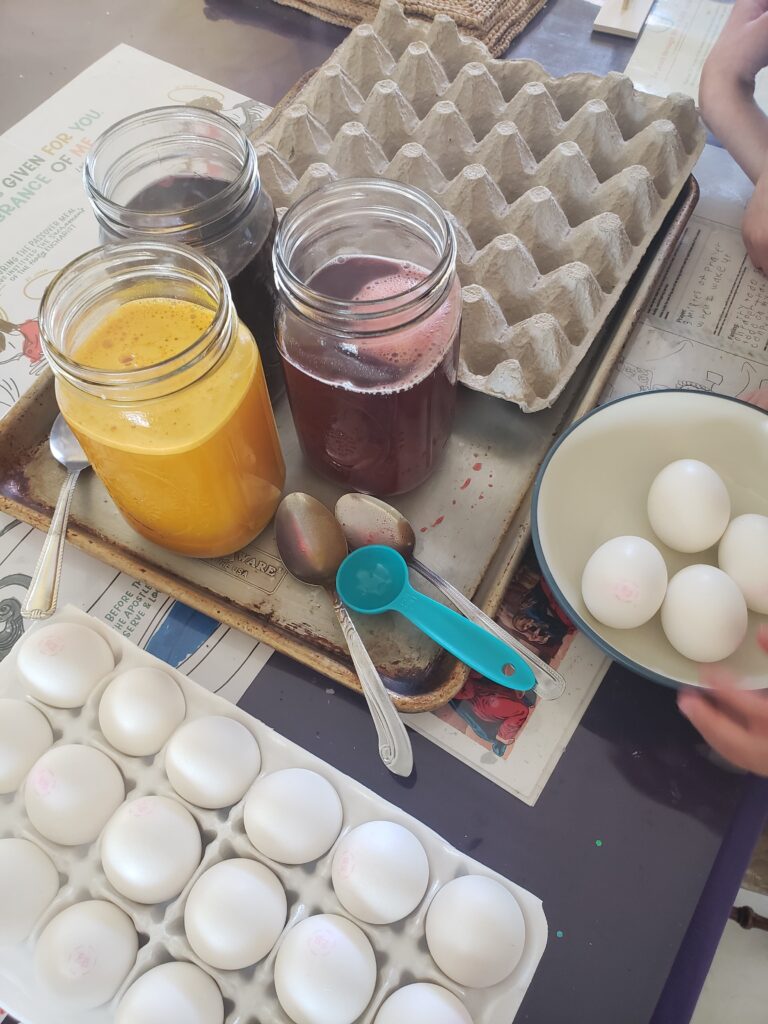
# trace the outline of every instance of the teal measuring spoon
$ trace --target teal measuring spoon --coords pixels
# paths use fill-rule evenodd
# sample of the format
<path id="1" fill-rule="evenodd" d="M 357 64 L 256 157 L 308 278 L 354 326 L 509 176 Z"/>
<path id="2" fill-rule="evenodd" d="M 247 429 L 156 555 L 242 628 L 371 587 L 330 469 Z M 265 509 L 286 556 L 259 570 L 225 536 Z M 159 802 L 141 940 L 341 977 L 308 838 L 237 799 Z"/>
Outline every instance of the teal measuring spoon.
<path id="1" fill-rule="evenodd" d="M 462 662 L 494 682 L 508 688 L 523 691 L 533 688 L 536 681 L 530 666 L 517 652 L 490 633 L 447 607 L 415 590 L 410 584 L 406 561 L 394 549 L 381 545 L 369 545 L 355 550 L 344 559 L 337 572 L 337 590 L 344 604 L 356 612 L 373 615 L 393 610 L 401 614 Z"/>

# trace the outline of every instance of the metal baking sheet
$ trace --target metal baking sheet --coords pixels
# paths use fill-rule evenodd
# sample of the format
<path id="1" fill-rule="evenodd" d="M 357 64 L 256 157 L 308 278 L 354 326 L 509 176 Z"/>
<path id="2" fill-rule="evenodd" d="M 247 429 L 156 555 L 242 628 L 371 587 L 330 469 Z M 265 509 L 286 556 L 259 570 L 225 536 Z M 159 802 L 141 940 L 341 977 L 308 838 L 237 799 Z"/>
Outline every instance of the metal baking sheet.
<path id="1" fill-rule="evenodd" d="M 561 399 L 550 409 L 530 416 L 509 404 L 460 387 L 456 425 L 440 467 L 420 489 L 394 502 L 415 526 L 419 557 L 493 614 L 527 538 L 528 495 L 535 473 L 554 437 L 564 426 L 593 406 L 646 300 L 650 297 L 698 198 L 698 187 L 691 178 L 628 289 L 622 303 Z M 259 638 L 349 687 L 360 689 L 324 593 L 302 585 L 288 575 L 278 555 L 271 526 L 250 546 L 227 559 L 197 560 L 175 555 L 142 539 L 124 521 L 93 473 L 82 476 L 74 501 L 68 538 L 77 546 L 214 617 Z M 57 411 L 51 375 L 47 372 L 0 423 L 0 508 L 45 529 L 65 473 L 48 452 L 47 438 Z M 358 619 L 361 632 L 380 671 L 389 679 L 400 709 L 421 712 L 445 704 L 462 686 L 468 670 L 444 654 L 397 615 Z M 313 474 L 302 460 L 286 400 L 282 400 L 275 411 L 288 469 L 286 489 L 308 491 L 332 508 L 342 491 Z"/>

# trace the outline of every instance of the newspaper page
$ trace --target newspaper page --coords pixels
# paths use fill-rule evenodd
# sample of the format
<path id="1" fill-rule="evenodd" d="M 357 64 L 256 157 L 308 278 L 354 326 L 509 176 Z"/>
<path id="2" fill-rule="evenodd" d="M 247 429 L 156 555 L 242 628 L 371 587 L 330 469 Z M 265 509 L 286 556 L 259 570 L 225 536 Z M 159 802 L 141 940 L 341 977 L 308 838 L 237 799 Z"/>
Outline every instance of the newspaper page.
<path id="1" fill-rule="evenodd" d="M 129 114 L 170 103 L 203 106 L 222 112 L 250 132 L 270 108 L 123 44 L 107 54 L 0 138 L 0 416 L 4 415 L 44 366 L 37 328 L 38 307 L 45 287 L 57 271 L 78 254 L 98 244 L 98 232 L 82 186 L 82 165 L 89 149 L 102 130 Z M 120 633 L 191 676 L 202 685 L 236 702 L 269 658 L 271 648 L 204 615 L 68 546 L 62 578 L 61 603 L 71 603 L 103 619 Z M 6 655 L 24 627 L 20 609 L 43 541 L 43 534 L 0 513 L 0 659 Z"/>
<path id="2" fill-rule="evenodd" d="M 681 92 L 697 100 L 703 65 L 731 12 L 732 4 L 723 0 L 656 0 L 634 52 L 625 70 L 639 89 L 663 96 L 673 92 Z M 756 98 L 762 108 L 768 112 L 768 69 L 758 75 L 756 86 Z"/>

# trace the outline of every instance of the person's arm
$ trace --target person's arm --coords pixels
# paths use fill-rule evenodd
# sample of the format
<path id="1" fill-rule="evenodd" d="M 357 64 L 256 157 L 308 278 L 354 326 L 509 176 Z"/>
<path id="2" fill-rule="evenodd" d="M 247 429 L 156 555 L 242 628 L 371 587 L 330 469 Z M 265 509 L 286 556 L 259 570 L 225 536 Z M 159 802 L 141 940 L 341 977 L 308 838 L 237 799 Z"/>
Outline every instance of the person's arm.
<path id="1" fill-rule="evenodd" d="M 768 163 L 768 118 L 754 101 L 755 77 L 768 63 L 768 0 L 736 0 L 732 13 L 705 63 L 700 84 L 699 102 L 706 123 L 754 183 L 758 183 Z"/>
<path id="2" fill-rule="evenodd" d="M 738 682 L 721 669 L 711 668 L 702 674 L 702 679 L 711 689 L 702 692 L 682 691 L 678 697 L 678 706 L 707 742 L 721 755 L 736 766 L 763 776 L 768 776 L 768 694 L 765 690 L 749 691 L 738 689 Z M 759 643 L 768 653 L 768 627 L 763 626 L 759 634 Z"/>

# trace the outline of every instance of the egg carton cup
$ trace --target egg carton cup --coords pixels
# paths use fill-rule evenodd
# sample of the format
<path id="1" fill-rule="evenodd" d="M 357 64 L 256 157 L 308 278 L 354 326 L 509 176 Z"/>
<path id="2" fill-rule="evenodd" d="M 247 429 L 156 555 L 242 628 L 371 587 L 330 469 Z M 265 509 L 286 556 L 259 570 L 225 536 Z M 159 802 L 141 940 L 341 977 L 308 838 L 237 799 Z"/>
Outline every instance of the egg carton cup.
<path id="1" fill-rule="evenodd" d="M 22 946 L 0 948 L 0 1001 L 27 1024 L 105 1024 L 113 1019 L 118 1003 L 129 986 L 152 967 L 174 960 L 195 963 L 216 981 L 224 999 L 226 1024 L 292 1024 L 278 1003 L 273 980 L 274 960 L 284 936 L 300 921 L 316 913 L 334 913 L 356 923 L 369 938 L 376 955 L 377 981 L 374 996 L 358 1022 L 371 1024 L 385 998 L 401 986 L 417 981 L 437 983 L 457 995 L 467 1007 L 475 1024 L 511 1024 L 547 944 L 547 924 L 540 899 L 457 850 L 425 825 L 260 722 L 132 644 L 81 611 L 67 607 L 46 623 L 77 623 L 91 628 L 111 645 L 117 667 L 95 687 L 83 708 L 64 710 L 50 707 L 28 696 L 16 668 L 19 643 L 0 667 L 0 696 L 29 701 L 45 715 L 54 731 L 54 746 L 72 743 L 85 744 L 103 752 L 116 764 L 124 779 L 127 801 L 156 793 L 183 803 L 197 822 L 203 842 L 202 861 L 179 897 L 165 904 L 143 905 L 125 898 L 111 886 L 101 867 L 100 841 L 77 847 L 60 846 L 39 835 L 26 816 L 22 783 L 16 793 L 0 797 L 0 838 L 25 838 L 47 853 L 60 874 L 60 889 Z M 130 757 L 113 748 L 99 730 L 98 713 L 99 702 L 108 683 L 124 670 L 155 666 L 170 675 L 181 689 L 186 703 L 186 722 L 207 715 L 224 715 L 241 723 L 255 736 L 262 756 L 259 777 L 290 766 L 315 770 L 335 786 L 343 807 L 343 829 L 330 851 L 317 861 L 296 867 L 283 865 L 261 855 L 250 843 L 243 825 L 245 799 L 225 811 L 207 811 L 183 800 L 173 789 L 164 771 L 164 747 L 155 757 Z M 288 919 L 279 941 L 266 958 L 250 969 L 219 972 L 197 958 L 186 939 L 183 916 L 188 893 L 200 875 L 214 864 L 234 857 L 248 857 L 269 867 L 281 881 L 288 898 Z M 487 989 L 462 988 L 440 971 L 427 950 L 424 925 L 427 909 L 436 892 L 447 882 L 464 875 L 481 875 L 497 880 L 515 897 L 523 915 L 527 940 L 520 961 L 507 979 Z M 34 947 L 45 926 L 66 907 L 88 899 L 108 900 L 129 915 L 139 935 L 139 956 L 112 1001 L 94 1010 L 72 1012 L 48 999 L 34 972 Z M 363 822 L 382 819 L 402 824 L 418 837 L 427 852 L 430 869 L 429 889 L 412 915 L 392 925 L 369 925 L 351 916 L 337 900 L 331 881 L 331 864 L 336 847 L 346 834 Z"/>
<path id="2" fill-rule="evenodd" d="M 387 177 L 423 189 L 447 210 L 459 236 L 457 270 L 463 289 L 463 320 L 459 377 L 470 388 L 516 403 L 528 413 L 552 406 L 597 335 L 676 199 L 707 138 L 692 99 L 677 93 L 663 99 L 636 91 L 628 76 L 579 73 L 555 79 L 533 60 L 494 60 L 483 43 L 460 34 L 454 20 L 439 14 L 431 24 L 406 18 L 397 0 L 383 0 L 373 24 L 356 27 L 262 135 L 257 144 L 261 177 L 279 211 L 330 180 L 355 176 Z"/>

